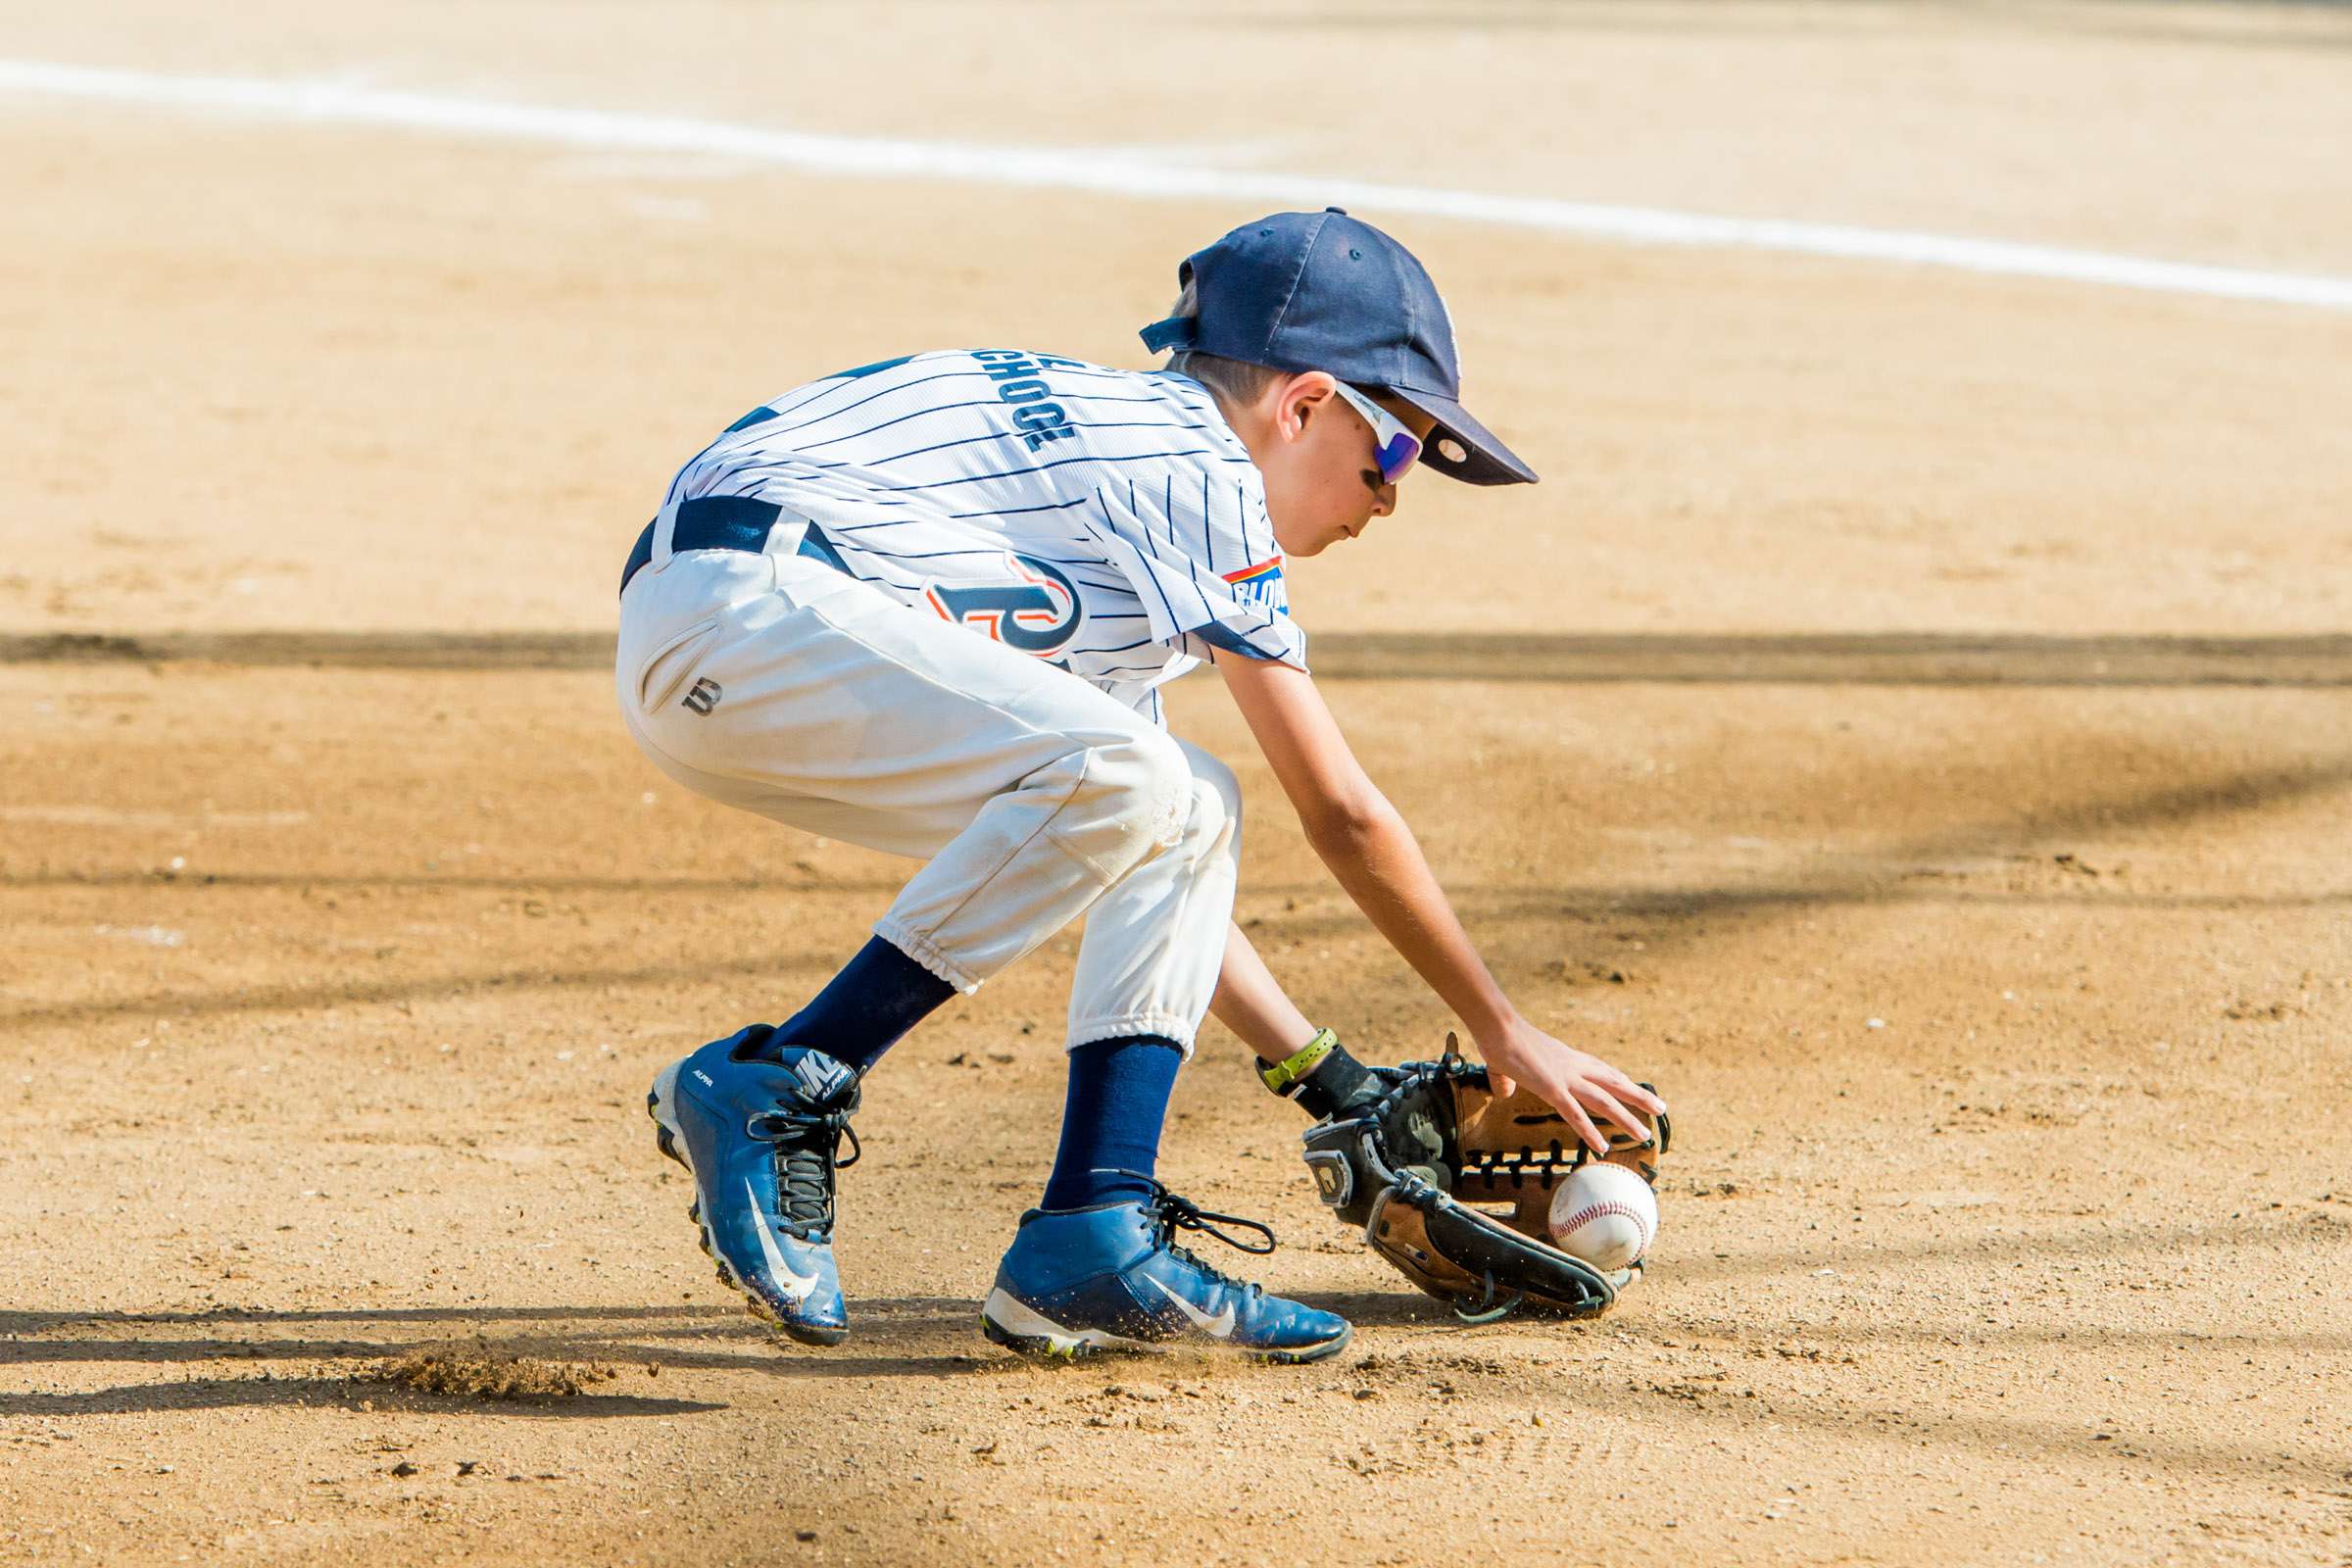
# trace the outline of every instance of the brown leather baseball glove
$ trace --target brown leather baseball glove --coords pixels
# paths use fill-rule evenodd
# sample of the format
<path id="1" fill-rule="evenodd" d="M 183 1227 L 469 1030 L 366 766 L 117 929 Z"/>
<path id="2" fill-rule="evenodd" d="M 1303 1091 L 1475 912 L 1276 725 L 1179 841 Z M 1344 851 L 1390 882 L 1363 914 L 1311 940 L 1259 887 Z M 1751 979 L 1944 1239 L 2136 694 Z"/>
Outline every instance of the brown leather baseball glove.
<path id="1" fill-rule="evenodd" d="M 1425 1292 L 1448 1302 L 1465 1322 L 1491 1322 L 1522 1310 L 1582 1318 L 1599 1315 L 1641 1272 L 1643 1260 L 1607 1274 L 1560 1250 L 1548 1238 L 1552 1194 L 1571 1172 L 1595 1156 L 1553 1108 L 1524 1092 L 1499 1101 L 1490 1089 L 1487 1068 L 1464 1061 L 1450 1035 L 1444 1059 L 1377 1069 L 1386 1090 L 1379 1100 L 1347 1115 L 1325 1119 L 1304 1135 L 1305 1157 L 1324 1200 L 1346 1223 L 1361 1227 L 1367 1244 Z M 1652 1141 L 1601 1122 L 1612 1147 L 1607 1158 L 1652 1183 L 1671 1137 L 1668 1119 L 1660 1115 Z"/>

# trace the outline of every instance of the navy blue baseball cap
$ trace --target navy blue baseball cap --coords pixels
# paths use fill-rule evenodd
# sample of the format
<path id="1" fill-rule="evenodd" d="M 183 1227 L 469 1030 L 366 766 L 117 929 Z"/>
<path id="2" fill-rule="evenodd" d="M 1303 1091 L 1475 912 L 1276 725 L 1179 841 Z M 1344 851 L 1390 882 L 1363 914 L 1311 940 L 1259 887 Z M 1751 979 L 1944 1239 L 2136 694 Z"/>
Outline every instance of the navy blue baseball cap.
<path id="1" fill-rule="evenodd" d="M 1335 207 L 1319 213 L 1282 213 L 1243 225 L 1180 264 L 1179 281 L 1194 286 L 1199 315 L 1164 319 L 1141 330 L 1151 351 L 1189 350 L 1288 371 L 1321 370 L 1354 386 L 1385 390 L 1436 420 L 1420 461 L 1452 478 L 1483 485 L 1538 482 L 1536 473 L 1461 405 L 1458 356 L 1450 318 L 1432 279 L 1417 259 L 1392 236 Z"/>

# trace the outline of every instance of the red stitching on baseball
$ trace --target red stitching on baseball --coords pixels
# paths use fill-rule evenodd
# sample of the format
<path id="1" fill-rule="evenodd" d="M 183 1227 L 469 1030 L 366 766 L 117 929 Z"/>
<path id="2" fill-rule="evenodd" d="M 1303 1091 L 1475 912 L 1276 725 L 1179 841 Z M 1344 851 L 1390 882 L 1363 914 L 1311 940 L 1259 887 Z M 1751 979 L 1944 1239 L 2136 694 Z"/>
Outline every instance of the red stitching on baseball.
<path id="1" fill-rule="evenodd" d="M 1643 1216 L 1630 1205 L 1619 1200 L 1605 1200 L 1576 1211 L 1556 1226 L 1554 1233 L 1563 1236 L 1569 1235 L 1592 1219 L 1612 1214 L 1621 1215 L 1634 1221 L 1637 1227 L 1646 1239 L 1648 1228 Z"/>

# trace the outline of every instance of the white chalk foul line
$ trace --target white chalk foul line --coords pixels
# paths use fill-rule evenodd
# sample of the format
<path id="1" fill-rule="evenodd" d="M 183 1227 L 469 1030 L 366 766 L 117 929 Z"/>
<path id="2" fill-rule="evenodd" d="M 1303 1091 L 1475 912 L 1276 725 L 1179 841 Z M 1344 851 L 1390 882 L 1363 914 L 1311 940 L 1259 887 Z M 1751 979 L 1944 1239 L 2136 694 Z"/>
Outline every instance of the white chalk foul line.
<path id="1" fill-rule="evenodd" d="M 1753 219 L 1261 172 L 1180 167 L 1159 156 L 1110 150 L 1062 150 L 794 132 L 689 118 L 539 107 L 381 89 L 345 82 L 177 75 L 0 60 L 0 90 L 124 102 L 269 118 L 385 125 L 605 149 L 702 153 L 780 166 L 814 174 L 945 180 L 1089 191 L 1121 198 L 1227 200 L 1278 206 L 1343 205 L 1378 214 L 1408 214 L 1638 243 L 1746 249 L 1933 267 L 2173 293 L 2352 311 L 2352 278 L 2188 264 L 2084 250 L 1847 225 Z"/>

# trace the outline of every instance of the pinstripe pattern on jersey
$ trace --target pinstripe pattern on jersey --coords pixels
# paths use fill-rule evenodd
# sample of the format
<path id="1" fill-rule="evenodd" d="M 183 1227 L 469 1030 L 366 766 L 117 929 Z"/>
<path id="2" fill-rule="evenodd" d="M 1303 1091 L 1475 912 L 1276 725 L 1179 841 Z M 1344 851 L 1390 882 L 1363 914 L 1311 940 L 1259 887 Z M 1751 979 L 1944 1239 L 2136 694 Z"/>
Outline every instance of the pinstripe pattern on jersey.
<path id="1" fill-rule="evenodd" d="M 1305 634 L 1292 623 L 1261 481 L 1249 455 L 1200 384 L 1166 372 L 1126 371 L 1045 355 L 950 350 L 888 361 L 794 389 L 768 401 L 689 462 L 672 480 L 667 503 L 710 495 L 754 495 L 818 526 L 843 569 L 907 605 L 933 612 L 956 591 L 1040 581 L 1013 557 L 1049 564 L 1079 595 L 1066 638 L 1041 655 L 1155 719 L 1162 716 L 1156 687 L 1202 662 L 1230 654 L 1305 664 Z M 1057 625 L 1042 599 L 1023 626 Z M 978 615 L 967 623 L 983 631 L 1002 622 Z"/>

